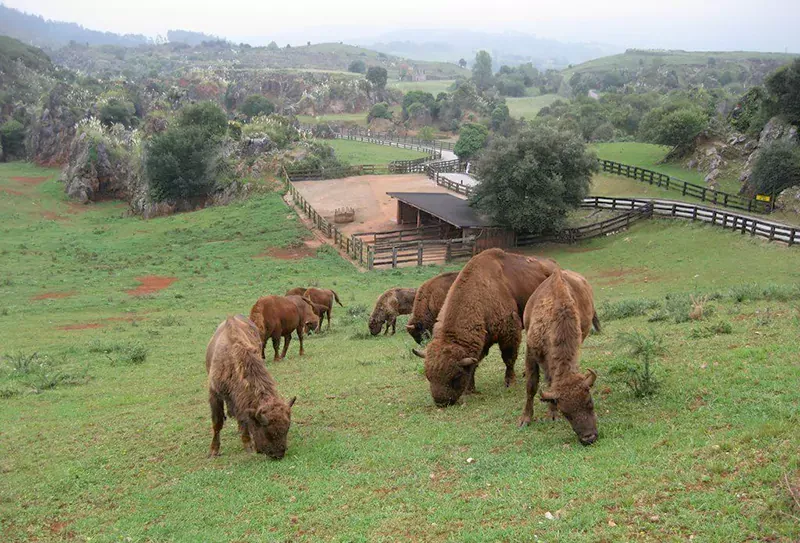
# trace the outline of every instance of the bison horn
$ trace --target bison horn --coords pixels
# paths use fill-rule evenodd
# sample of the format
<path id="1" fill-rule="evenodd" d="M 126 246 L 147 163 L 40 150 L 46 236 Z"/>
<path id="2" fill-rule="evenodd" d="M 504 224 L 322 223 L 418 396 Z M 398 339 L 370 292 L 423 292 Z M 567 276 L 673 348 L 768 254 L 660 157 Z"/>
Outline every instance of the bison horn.
<path id="1" fill-rule="evenodd" d="M 412 352 L 417 356 L 424 359 L 425 358 L 425 354 L 418 349 L 416 348 L 412 348 Z"/>
<path id="2" fill-rule="evenodd" d="M 409 332 L 413 332 L 415 330 L 415 326 L 411 324 L 407 324 L 406 326 L 406 330 Z"/>
<path id="3" fill-rule="evenodd" d="M 586 385 L 591 388 L 595 382 L 597 375 L 592 369 L 587 369 L 587 374 L 585 378 Z"/>
<path id="4" fill-rule="evenodd" d="M 474 358 L 464 358 L 459 361 L 459 365 L 463 367 L 470 367 L 476 365 L 478 362 L 478 360 Z"/>
<path id="5" fill-rule="evenodd" d="M 293 397 L 292 397 L 288 404 L 290 409 L 295 403 L 297 398 L 296 396 L 295 396 Z"/>
<path id="6" fill-rule="evenodd" d="M 558 394 L 552 391 L 542 391 L 540 395 L 541 400 L 544 402 L 548 402 L 555 403 L 558 399 Z"/>

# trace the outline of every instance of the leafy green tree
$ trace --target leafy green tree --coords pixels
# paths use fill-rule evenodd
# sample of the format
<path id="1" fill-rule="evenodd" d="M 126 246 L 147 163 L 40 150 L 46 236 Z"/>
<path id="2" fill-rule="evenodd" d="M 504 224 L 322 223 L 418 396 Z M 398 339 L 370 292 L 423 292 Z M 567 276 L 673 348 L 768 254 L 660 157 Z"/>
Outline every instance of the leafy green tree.
<path id="1" fill-rule="evenodd" d="M 419 103 L 424 107 L 425 111 L 435 117 L 437 109 L 437 102 L 432 94 L 424 91 L 410 91 L 404 95 L 402 106 L 403 116 L 404 119 L 408 119 L 411 115 L 411 108 L 415 103 Z M 418 116 L 421 112 L 420 108 L 415 108 L 415 115 Z"/>
<path id="2" fill-rule="evenodd" d="M 476 86 L 480 90 L 486 90 L 493 85 L 492 59 L 488 52 L 481 50 L 476 55 L 474 64 L 472 68 L 472 78 Z"/>
<path id="3" fill-rule="evenodd" d="M 778 194 L 786 188 L 800 185 L 800 149 L 797 145 L 787 141 L 778 140 L 761 150 L 759 152 L 751 174 L 750 183 L 759 194 Z"/>
<path id="4" fill-rule="evenodd" d="M 506 103 L 501 103 L 496 106 L 493 110 L 491 114 L 491 126 L 493 130 L 499 130 L 501 126 L 509 120 L 510 116 L 509 108 Z"/>
<path id="5" fill-rule="evenodd" d="M 249 119 L 261 115 L 271 115 L 275 110 L 275 106 L 269 99 L 262 95 L 258 94 L 247 96 L 239 111 Z"/>
<path id="6" fill-rule="evenodd" d="M 771 98 L 774 102 L 776 111 L 786 119 L 786 121 L 794 125 L 800 125 L 800 57 L 790 64 L 779 69 L 770 75 L 766 80 L 766 86 Z"/>
<path id="7" fill-rule="evenodd" d="M 418 137 L 423 140 L 427 141 L 431 141 L 434 139 L 435 135 L 433 127 L 429 126 L 423 126 L 418 132 Z"/>
<path id="8" fill-rule="evenodd" d="M 568 212 L 579 207 L 584 197 L 588 194 L 592 176 L 597 169 L 597 160 L 587 149 L 584 143 L 576 134 L 559 130 L 547 124 L 538 124 L 507 138 L 495 138 L 482 154 L 478 167 L 481 177 L 471 201 L 476 208 L 493 218 L 495 224 L 521 232 L 540 234 L 556 232 L 564 226 Z"/>
<path id="9" fill-rule="evenodd" d="M 364 74 L 366 71 L 366 65 L 364 61 L 360 59 L 356 59 L 351 62 L 348 67 L 348 71 L 354 73 Z"/>
<path id="10" fill-rule="evenodd" d="M 121 124 L 127 127 L 133 126 L 136 122 L 136 110 L 133 102 L 116 98 L 109 98 L 105 104 L 100 108 L 98 116 L 101 122 L 108 126 L 115 124 Z"/>
<path id="11" fill-rule="evenodd" d="M 646 115 L 642 121 L 641 134 L 644 140 L 653 143 L 671 146 L 676 149 L 687 148 L 701 132 L 708 126 L 709 118 L 708 114 L 699 107 L 692 105 L 680 107 L 670 106 L 657 108 Z"/>
<path id="12" fill-rule="evenodd" d="M 454 148 L 454 152 L 460 159 L 465 160 L 473 158 L 484 146 L 488 138 L 488 131 L 487 127 L 476 123 L 465 123 L 461 128 L 459 132 L 459 138 Z"/>
<path id="13" fill-rule="evenodd" d="M 366 75 L 366 79 L 371 82 L 374 87 L 379 90 L 384 89 L 388 80 L 388 74 L 386 68 L 373 66 L 368 69 Z"/>
<path id="14" fill-rule="evenodd" d="M 367 119 L 369 123 L 373 119 L 379 118 L 391 120 L 392 118 L 392 114 L 387 103 L 381 102 L 372 106 L 369 113 Z"/>
<path id="15" fill-rule="evenodd" d="M 9 119 L 0 128 L 0 146 L 2 149 L 1 155 L 6 159 L 10 157 L 17 158 L 23 157 L 25 153 L 24 145 L 25 133 L 25 128 L 20 122 L 14 119 Z"/>
<path id="16" fill-rule="evenodd" d="M 224 111 L 216 104 L 210 101 L 206 101 L 184 107 L 180 112 L 178 119 L 178 125 L 182 127 L 196 127 L 214 136 L 220 136 L 224 135 L 227 129 L 227 118 Z"/>
<path id="17" fill-rule="evenodd" d="M 461 58 L 458 62 L 459 66 L 462 68 L 466 68 L 467 64 L 467 62 L 465 59 Z"/>
<path id="18" fill-rule="evenodd" d="M 274 41 L 272 41 L 268 44 L 267 49 L 267 50 L 272 51 L 278 51 L 280 48 L 276 42 Z"/>

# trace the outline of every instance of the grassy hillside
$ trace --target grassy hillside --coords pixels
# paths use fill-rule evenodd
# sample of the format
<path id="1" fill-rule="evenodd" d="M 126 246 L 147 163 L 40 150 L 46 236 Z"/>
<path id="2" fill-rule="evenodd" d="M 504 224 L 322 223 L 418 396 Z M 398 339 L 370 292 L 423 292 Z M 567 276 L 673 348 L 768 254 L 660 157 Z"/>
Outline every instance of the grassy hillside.
<path id="1" fill-rule="evenodd" d="M 547 94 L 531 97 L 510 97 L 505 99 L 509 109 L 510 116 L 516 118 L 521 117 L 527 119 L 531 119 L 535 117 L 539 110 L 551 104 L 560 98 L 557 94 Z"/>
<path id="2" fill-rule="evenodd" d="M 332 140 L 324 140 L 324 142 L 334 148 L 337 157 L 353 165 L 372 164 L 382 165 L 397 160 L 411 160 L 425 157 L 427 154 L 414 150 L 340 139 L 334 139 Z"/>
<path id="3" fill-rule="evenodd" d="M 179 541 L 570 541 L 693 540 L 725 543 L 751 540 L 796 541 L 800 531 L 787 486 L 800 484 L 799 392 L 800 318 L 787 286 L 797 282 L 800 252 L 710 228 L 659 220 L 577 247 L 540 247 L 535 251 L 583 273 L 593 282 L 604 331 L 587 339 L 580 364 L 599 373 L 594 393 L 601 437 L 593 447 L 581 447 L 565 421 L 535 421 L 530 429 L 516 429 L 524 395 L 521 384 L 503 388 L 500 357 L 494 349 L 477 372 L 479 394 L 450 409 L 435 409 L 408 335 L 370 338 L 365 321 L 376 297 L 389 286 L 415 286 L 442 270 L 436 267 L 360 273 L 331 250 L 304 243 L 312 236 L 276 194 L 259 195 L 244 203 L 147 221 L 125 215 L 118 203 L 78 206 L 65 202 L 57 171 L 14 163 L 0 165 L 0 355 L 0 471 L 0 518 L 4 541 Z M 230 419 L 223 430 L 221 458 L 206 458 L 211 435 L 204 366 L 205 344 L 224 316 L 247 311 L 258 296 L 312 283 L 336 289 L 346 308 L 335 307 L 332 332 L 309 338 L 306 357 L 298 357 L 295 339 L 284 362 L 267 364 L 284 396 L 297 395 L 287 455 L 280 463 L 244 452 Z M 630 362 L 617 336 L 635 330 L 661 337 L 666 351 L 654 363 L 660 391 L 647 400 L 635 400 L 616 371 Z M 708 305 L 706 323 L 648 322 L 646 316 L 618 319 L 625 307 L 698 291 L 722 295 Z M 135 291 L 144 276 L 158 276 L 165 290 Z M 718 323 L 730 325 L 730 334 L 714 335 Z M 769 289 L 745 287 L 756 280 Z"/>
<path id="4" fill-rule="evenodd" d="M 435 96 L 442 92 L 448 92 L 455 80 L 450 80 L 430 80 L 418 82 L 408 81 L 394 81 L 389 84 L 390 88 L 395 88 L 403 92 L 416 91 L 422 91 L 431 93 Z"/>

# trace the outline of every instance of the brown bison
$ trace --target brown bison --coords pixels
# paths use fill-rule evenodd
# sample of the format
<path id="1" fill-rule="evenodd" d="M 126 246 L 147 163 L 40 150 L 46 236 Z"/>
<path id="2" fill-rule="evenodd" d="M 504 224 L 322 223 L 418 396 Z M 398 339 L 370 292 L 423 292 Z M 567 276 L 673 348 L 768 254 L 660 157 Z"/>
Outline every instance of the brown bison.
<path id="1" fill-rule="evenodd" d="M 522 317 L 527 299 L 557 266 L 554 261 L 538 259 L 505 252 L 500 249 L 489 249 L 472 258 L 459 274 L 449 291 L 434 329 L 433 338 L 424 355 L 415 350 L 415 354 L 425 357 L 425 374 L 435 403 L 440 406 L 453 405 L 465 391 L 474 392 L 474 373 L 479 363 L 487 354 L 492 345 L 498 344 L 506 367 L 505 383 L 508 387 L 515 378 L 514 370 L 522 329 Z"/>
<path id="2" fill-rule="evenodd" d="M 417 289 L 410 318 L 405 328 L 417 343 L 421 344 L 424 338 L 432 335 L 434 326 L 450 287 L 458 276 L 458 272 L 449 272 L 437 276 L 428 280 Z"/>
<path id="3" fill-rule="evenodd" d="M 237 419 L 241 439 L 246 450 L 252 450 L 275 459 L 281 459 L 285 454 L 291 418 L 291 409 L 297 398 L 292 398 L 288 403 L 278 394 L 275 382 L 267 371 L 259 354 L 261 350 L 259 331 L 255 324 L 241 315 L 228 318 L 218 326 L 207 347 L 206 365 L 209 381 L 209 397 L 213 434 L 210 450 L 210 457 L 218 456 L 220 447 L 220 432 L 225 421 L 224 405 L 227 404 L 228 416 Z"/>
<path id="4" fill-rule="evenodd" d="M 297 287 L 291 289 L 285 293 L 285 296 L 295 295 L 302 296 L 304 295 L 307 289 L 308 288 L 302 287 Z"/>
<path id="5" fill-rule="evenodd" d="M 530 297 L 524 313 L 524 322 L 527 332 L 526 377 L 526 401 L 519 425 L 524 427 L 530 423 L 533 413 L 533 399 L 538 387 L 540 366 L 550 387 L 541 393 L 541 400 L 549 403 L 550 418 L 555 419 L 558 412 L 562 413 L 569 422 L 582 444 L 589 445 L 597 440 L 597 420 L 590 391 L 597 377 L 594 371 L 589 370 L 583 375 L 579 370 L 578 362 L 581 345 L 590 332 L 593 323 L 598 327 L 594 306 L 592 288 L 582 275 L 568 270 L 556 270 Z"/>
<path id="6" fill-rule="evenodd" d="M 305 291 L 304 296 L 312 302 L 315 310 L 320 320 L 320 324 L 319 328 L 321 332 L 323 318 L 327 315 L 328 330 L 330 330 L 331 322 L 331 315 L 334 299 L 339 305 L 343 307 L 336 292 L 329 289 L 322 289 L 311 287 Z"/>
<path id="7" fill-rule="evenodd" d="M 392 329 L 392 336 L 395 333 L 397 316 L 411 313 L 413 306 L 416 290 L 412 288 L 391 288 L 383 293 L 378 299 L 369 320 L 369 330 L 373 336 L 378 335 L 385 324 L 386 329 L 384 334 L 388 334 L 390 326 Z"/>
<path id="8" fill-rule="evenodd" d="M 250 314 L 250 320 L 257 326 L 262 344 L 262 358 L 265 358 L 266 340 L 271 337 L 274 350 L 274 361 L 278 361 L 286 356 L 292 332 L 297 331 L 300 344 L 300 356 L 304 354 L 303 338 L 307 329 L 316 329 L 319 324 L 319 319 L 314 312 L 310 300 L 299 296 L 267 296 L 259 299 L 252 308 Z M 281 337 L 284 337 L 284 347 L 280 357 L 278 353 Z"/>

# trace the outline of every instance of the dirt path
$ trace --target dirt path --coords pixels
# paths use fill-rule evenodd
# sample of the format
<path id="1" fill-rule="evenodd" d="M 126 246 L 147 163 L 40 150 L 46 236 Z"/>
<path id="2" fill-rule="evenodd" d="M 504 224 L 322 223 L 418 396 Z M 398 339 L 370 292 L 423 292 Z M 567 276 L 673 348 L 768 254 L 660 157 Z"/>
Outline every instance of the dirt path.
<path id="1" fill-rule="evenodd" d="M 158 276 L 142 276 L 135 279 L 141 283 L 138 287 L 125 291 L 132 296 L 139 296 L 156 293 L 157 292 L 167 288 L 172 284 L 178 280 L 176 277 Z"/>

